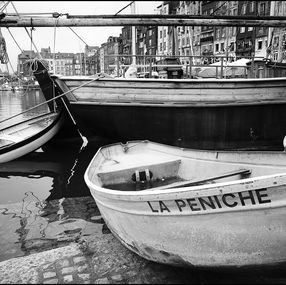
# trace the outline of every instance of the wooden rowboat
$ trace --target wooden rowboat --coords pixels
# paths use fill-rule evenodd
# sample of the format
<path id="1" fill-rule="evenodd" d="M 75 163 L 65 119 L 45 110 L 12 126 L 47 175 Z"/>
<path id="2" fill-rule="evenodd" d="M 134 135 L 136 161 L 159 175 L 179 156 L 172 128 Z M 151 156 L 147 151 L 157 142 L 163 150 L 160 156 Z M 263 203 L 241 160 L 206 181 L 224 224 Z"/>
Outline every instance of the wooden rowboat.
<path id="1" fill-rule="evenodd" d="M 85 180 L 108 226 L 115 236 L 128 248 L 144 258 L 157 262 L 183 266 L 193 265 L 198 266 L 234 266 L 271 265 L 286 261 L 286 153 L 269 151 L 210 151 L 186 149 L 145 141 L 134 141 L 124 144 L 118 143 L 100 148 L 90 163 L 84 175 Z"/>
<path id="2" fill-rule="evenodd" d="M 20 157 L 39 148 L 51 139 L 59 130 L 62 124 L 64 119 L 64 115 L 62 111 L 55 112 L 50 112 L 11 126 L 5 128 L 0 130 L 0 163 L 2 163 L 10 161 Z"/>

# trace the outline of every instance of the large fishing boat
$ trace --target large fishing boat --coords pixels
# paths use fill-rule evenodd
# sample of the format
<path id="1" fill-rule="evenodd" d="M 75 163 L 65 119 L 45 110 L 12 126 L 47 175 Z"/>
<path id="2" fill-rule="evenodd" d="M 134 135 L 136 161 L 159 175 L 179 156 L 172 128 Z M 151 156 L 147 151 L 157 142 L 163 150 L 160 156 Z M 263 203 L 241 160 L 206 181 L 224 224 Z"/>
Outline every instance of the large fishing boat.
<path id="1" fill-rule="evenodd" d="M 75 119 L 82 123 L 82 126 L 97 135 L 117 141 L 124 141 L 138 139 L 148 139 L 159 142 L 182 147 L 212 149 L 264 149 L 281 150 L 283 147 L 281 143 L 286 133 L 286 99 L 285 95 L 286 77 L 272 78 L 198 79 L 163 79 L 141 78 L 116 78 L 77 76 L 49 76 L 43 65 L 37 64 L 38 69 L 34 74 L 37 79 L 42 76 L 40 85 L 44 93 L 53 88 L 53 83 L 57 88 L 59 93 L 65 93 L 71 106 Z M 48 80 L 44 79 L 46 73 Z"/>
<path id="2" fill-rule="evenodd" d="M 213 149 L 264 149 L 279 150 L 283 148 L 281 143 L 286 132 L 286 99 L 284 95 L 286 84 L 286 77 L 264 78 L 235 78 L 195 79 L 191 78 L 183 79 L 117 78 L 77 76 L 69 77 L 55 75 L 49 78 L 48 71 L 39 64 L 33 73 L 40 83 L 41 90 L 46 93 L 56 87 L 58 94 L 66 94 L 76 121 L 95 135 L 118 141 L 123 141 L 139 139 L 148 139 L 159 142 L 182 147 Z M 24 27 L 105 26 L 134 26 L 138 25 L 185 26 L 221 26 L 280 27 L 285 25 L 285 17 L 238 17 L 232 16 L 224 17 L 179 15 L 149 15 L 97 16 L 93 15 L 77 16 L 68 15 L 57 19 L 53 18 L 40 18 L 17 17 L 4 15 L 0 23 L 2 27 Z"/>

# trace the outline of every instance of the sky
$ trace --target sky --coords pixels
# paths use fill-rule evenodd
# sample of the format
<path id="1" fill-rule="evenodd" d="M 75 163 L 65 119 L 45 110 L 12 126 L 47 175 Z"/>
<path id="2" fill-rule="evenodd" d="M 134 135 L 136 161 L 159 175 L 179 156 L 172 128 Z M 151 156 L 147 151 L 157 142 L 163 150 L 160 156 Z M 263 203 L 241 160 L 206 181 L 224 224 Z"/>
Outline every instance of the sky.
<path id="1" fill-rule="evenodd" d="M 121 32 L 122 27 L 71 27 L 83 40 L 82 42 L 68 27 L 49 28 L 51 27 L 36 27 L 32 34 L 35 45 L 39 51 L 43 48 L 51 47 L 51 52 L 69 52 L 73 53 L 84 52 L 85 43 L 91 46 L 101 46 L 102 43 L 106 42 L 109 36 L 119 36 Z M 132 1 L 12 1 L 18 13 L 50 13 L 57 12 L 62 14 L 67 13 L 71 15 L 114 15 Z M 7 28 L 1 28 L 1 32 L 5 39 L 8 54 L 12 67 L 8 63 L 8 68 L 10 73 L 17 70 L 17 57 L 21 52 L 21 50 L 31 50 L 31 41 L 27 33 L 23 27 L 12 28 L 8 28 L 20 47 L 14 41 Z M 138 14 L 157 14 L 157 8 L 163 1 L 135 1 L 135 12 Z M 4 12 L 6 13 L 16 13 L 13 6 L 10 2 Z M 130 6 L 119 13 L 122 14 L 131 14 Z M 6 71 L 6 65 L 0 64 L 1 70 Z M 27 28 L 30 34 L 30 27 Z"/>

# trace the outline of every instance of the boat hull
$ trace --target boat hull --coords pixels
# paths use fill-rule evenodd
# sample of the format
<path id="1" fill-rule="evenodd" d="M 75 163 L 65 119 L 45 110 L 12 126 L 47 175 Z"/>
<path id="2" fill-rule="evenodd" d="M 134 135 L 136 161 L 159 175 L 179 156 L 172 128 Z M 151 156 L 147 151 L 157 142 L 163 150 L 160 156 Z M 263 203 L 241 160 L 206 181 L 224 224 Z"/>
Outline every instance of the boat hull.
<path id="1" fill-rule="evenodd" d="M 99 105 L 71 102 L 73 113 L 83 127 L 94 135 L 100 136 L 115 141 L 143 140 L 147 139 L 161 143 L 182 147 L 201 149 L 215 149 L 219 150 L 228 149 L 251 149 L 282 150 L 283 146 L 282 142 L 286 132 L 286 116 L 284 115 L 286 111 L 286 104 L 275 105 L 251 106 L 214 107 L 210 108 L 176 107 L 164 107 L 108 105 Z"/>
<path id="2" fill-rule="evenodd" d="M 258 149 L 279 150 L 283 148 L 282 143 L 286 130 L 286 101 L 284 96 L 286 84 L 286 78 L 277 78 L 258 80 L 243 79 L 237 80 L 150 80 L 145 79 L 139 80 L 99 79 L 88 84 L 91 78 L 79 79 L 67 77 L 55 79 L 64 91 L 75 90 L 67 95 L 72 107 L 73 113 L 83 127 L 90 131 L 95 135 L 116 141 L 122 141 L 146 139 L 181 147 L 212 149 Z M 77 88 L 83 84 L 87 84 L 83 87 Z"/>
<path id="3" fill-rule="evenodd" d="M 51 114 L 44 116 L 40 116 L 42 121 L 46 118 L 49 122 L 45 127 L 41 127 L 41 131 L 34 131 L 27 122 L 25 122 L 16 126 L 12 126 L 14 132 L 18 130 L 18 132 L 23 132 L 22 139 L 21 137 L 17 138 L 17 141 L 10 144 L 5 147 L 0 148 L 0 163 L 4 163 L 18 158 L 38 149 L 46 143 L 55 136 L 62 126 L 64 122 L 64 116 L 63 112 L 58 112 L 60 113 L 54 114 L 54 118 L 51 119 Z M 9 133 L 8 132 L 10 128 L 1 131 L 0 136 L 0 140 L 5 138 L 5 133 Z M 28 120 L 33 124 L 37 125 L 36 124 L 37 119 Z M 25 133 L 26 131 L 22 131 L 23 127 L 20 125 L 27 126 L 27 134 Z M 29 132 L 29 128 L 31 129 Z M 31 135 L 28 134 L 31 133 Z"/>
<path id="4" fill-rule="evenodd" d="M 285 152 L 239 152 L 197 151 L 169 147 L 158 144 L 151 144 L 147 142 L 133 142 L 119 146 L 115 144 L 98 151 L 85 172 L 85 180 L 94 198 L 103 217 L 113 234 L 127 247 L 142 257 L 157 262 L 180 266 L 221 267 L 231 267 L 270 265 L 286 262 L 286 222 L 285 218 L 286 210 L 286 167 Z M 180 186 L 173 188 L 169 185 L 151 188 L 143 190 L 113 187 L 103 186 L 109 181 L 118 181 L 125 177 L 130 180 L 134 172 L 138 171 L 138 179 L 143 176 L 140 171 L 148 169 L 149 176 L 153 173 L 157 180 L 163 174 L 164 179 L 178 167 L 176 159 L 181 158 L 179 172 L 183 175 L 203 178 L 208 175 L 208 171 L 215 168 L 214 172 L 221 173 L 223 168 L 230 170 L 238 168 L 250 168 L 252 176 L 221 180 L 217 182 Z M 187 162 L 192 164 L 193 168 L 183 167 Z M 208 170 L 204 167 L 208 162 Z M 145 147 L 149 149 L 146 153 Z"/>
<path id="5" fill-rule="evenodd" d="M 176 216 L 162 216 L 158 215 L 150 216 L 147 212 L 143 215 L 136 215 L 112 209 L 112 207 L 96 195 L 93 195 L 101 213 L 109 228 L 112 232 L 126 247 L 142 257 L 155 262 L 179 266 L 220 267 L 237 267 L 246 266 L 273 265 L 285 262 L 286 250 L 286 223 L 284 218 L 286 213 L 285 206 L 281 208 L 238 212 L 233 211 L 228 213 Z M 152 206 L 148 211 L 160 211 L 159 201 L 153 201 Z M 160 200 L 161 205 L 169 205 L 168 201 Z M 140 203 L 136 203 L 136 207 L 140 207 Z"/>

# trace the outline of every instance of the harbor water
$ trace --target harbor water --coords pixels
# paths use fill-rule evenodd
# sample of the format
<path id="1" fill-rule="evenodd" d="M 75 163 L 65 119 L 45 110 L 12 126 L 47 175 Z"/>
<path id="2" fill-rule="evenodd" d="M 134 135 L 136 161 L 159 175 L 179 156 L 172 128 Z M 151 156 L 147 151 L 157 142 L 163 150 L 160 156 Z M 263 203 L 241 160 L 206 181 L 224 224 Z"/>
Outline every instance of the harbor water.
<path id="1" fill-rule="evenodd" d="M 75 241 L 82 235 L 88 235 L 99 228 L 94 225 L 99 223 L 101 232 L 105 232 L 104 222 L 101 218 L 94 201 L 84 181 L 83 175 L 88 164 L 100 144 L 89 143 L 85 148 L 81 148 L 80 138 L 78 143 L 73 143 L 62 146 L 54 146 L 51 142 L 36 151 L 18 159 L 10 162 L 0 164 L 0 261 L 15 257 L 21 256 L 51 248 L 59 247 L 71 241 Z M 0 124 L 1 128 L 34 116 L 47 112 L 48 108 L 46 104 L 42 105 L 37 108 L 25 113 L 21 113 L 45 101 L 40 90 L 17 91 L 0 91 Z M 13 117 L 10 121 L 5 119 Z"/>
<path id="2" fill-rule="evenodd" d="M 80 138 L 77 143 L 56 144 L 51 142 L 38 150 L 16 160 L 0 164 L 0 262 L 10 259 L 64 246 L 72 242 L 76 242 L 82 237 L 95 237 L 99 240 L 112 235 L 105 224 L 84 180 L 84 173 L 90 161 L 98 148 L 106 143 L 97 139 L 90 141 L 83 149 Z M 286 283 L 285 265 L 268 269 L 255 268 L 243 271 L 237 270 L 202 270 L 191 268 L 187 269 L 172 267 L 151 263 L 135 255 L 131 258 L 136 265 L 133 269 L 133 274 L 139 274 L 144 269 L 147 275 L 156 274 L 155 283 L 162 281 L 183 284 L 198 283 L 202 284 L 209 283 L 243 283 L 247 284 L 252 283 Z M 5 119 L 20 113 L 44 101 L 42 93 L 37 90 L 16 92 L 8 91 L 0 92 L 0 127 L 43 113 L 48 110 L 46 105 L 15 117 L 11 120 L 5 121 Z M 111 260 L 117 260 L 123 253 L 111 252 L 110 256 L 105 265 L 109 267 Z M 109 240 L 106 246 L 114 246 Z M 108 248 L 101 248 L 102 251 L 109 252 Z"/>

